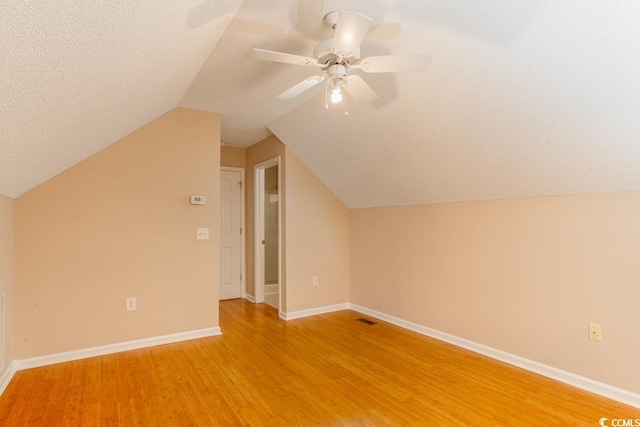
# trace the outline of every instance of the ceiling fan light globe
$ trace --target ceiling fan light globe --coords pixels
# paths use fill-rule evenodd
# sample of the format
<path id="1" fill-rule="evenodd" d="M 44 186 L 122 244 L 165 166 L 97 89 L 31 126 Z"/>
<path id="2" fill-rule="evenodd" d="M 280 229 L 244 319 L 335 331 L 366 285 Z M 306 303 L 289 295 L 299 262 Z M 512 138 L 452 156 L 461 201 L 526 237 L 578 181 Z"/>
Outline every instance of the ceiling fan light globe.
<path id="1" fill-rule="evenodd" d="M 342 93 L 340 87 L 334 87 L 331 92 L 331 102 L 335 104 L 336 103 L 340 103 L 342 100 Z"/>

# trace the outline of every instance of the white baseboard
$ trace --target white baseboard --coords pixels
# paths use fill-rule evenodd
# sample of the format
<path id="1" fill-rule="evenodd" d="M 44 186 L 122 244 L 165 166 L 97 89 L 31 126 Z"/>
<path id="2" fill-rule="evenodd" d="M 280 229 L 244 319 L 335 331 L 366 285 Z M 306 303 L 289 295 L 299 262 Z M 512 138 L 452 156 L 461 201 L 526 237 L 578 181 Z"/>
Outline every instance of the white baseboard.
<path id="1" fill-rule="evenodd" d="M 248 300 L 250 302 L 255 303 L 256 301 L 255 302 L 255 297 L 251 295 L 247 294 L 246 294 L 244 298 Z"/>
<path id="2" fill-rule="evenodd" d="M 349 304 L 352 310 L 356 311 L 426 336 L 455 345 L 492 358 L 579 388 L 617 401 L 640 409 L 640 394 L 635 393 L 584 377 L 547 365 L 490 347 L 462 338 L 430 328 L 365 307 L 354 304 Z"/>
<path id="3" fill-rule="evenodd" d="M 350 303 L 342 303 L 333 305 L 314 308 L 302 310 L 291 312 L 286 313 L 281 311 L 279 315 L 281 319 L 287 320 L 291 320 L 310 316 L 344 310 L 350 309 Z"/>
<path id="4" fill-rule="evenodd" d="M 87 358 L 143 348 L 200 338 L 221 335 L 220 327 L 202 329 L 172 334 L 124 342 L 60 353 L 13 361 L 14 370 L 20 370 Z"/>
<path id="5" fill-rule="evenodd" d="M 16 371 L 15 363 L 11 362 L 0 377 L 0 395 L 3 395 L 2 394 L 6 388 L 13 377 Z"/>

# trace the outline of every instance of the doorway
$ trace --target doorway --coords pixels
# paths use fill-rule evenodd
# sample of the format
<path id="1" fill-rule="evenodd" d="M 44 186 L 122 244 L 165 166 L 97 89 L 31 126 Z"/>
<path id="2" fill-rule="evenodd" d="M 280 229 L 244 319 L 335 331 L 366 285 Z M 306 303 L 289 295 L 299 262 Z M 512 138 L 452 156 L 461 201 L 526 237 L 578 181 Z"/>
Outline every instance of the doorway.
<path id="1" fill-rule="evenodd" d="M 279 310 L 281 305 L 280 244 L 281 199 L 280 194 L 280 164 L 279 157 L 255 166 L 256 189 L 255 200 L 256 237 L 255 254 L 255 295 L 257 304 L 263 302 Z"/>
<path id="2" fill-rule="evenodd" d="M 221 206 L 220 223 L 220 267 L 219 290 L 219 299 L 224 300 L 244 297 L 245 293 L 243 276 L 244 264 L 244 247 L 242 239 L 244 226 L 243 189 L 243 169 L 225 168 L 221 170 L 220 208 Z"/>

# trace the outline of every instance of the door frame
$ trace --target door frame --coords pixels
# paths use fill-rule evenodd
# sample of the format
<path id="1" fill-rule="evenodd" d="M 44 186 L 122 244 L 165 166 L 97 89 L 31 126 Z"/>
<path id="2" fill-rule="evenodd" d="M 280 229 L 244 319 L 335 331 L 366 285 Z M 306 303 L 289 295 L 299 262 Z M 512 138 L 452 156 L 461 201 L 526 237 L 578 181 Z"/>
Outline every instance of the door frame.
<path id="1" fill-rule="evenodd" d="M 220 166 L 220 172 L 225 171 L 231 171 L 240 172 L 241 192 L 241 203 L 240 207 L 241 215 L 241 237 L 240 241 L 241 245 L 241 252 L 240 256 L 241 266 L 241 298 L 246 300 L 246 255 L 245 242 L 246 230 L 245 207 L 245 168 L 236 167 Z"/>
<path id="2" fill-rule="evenodd" d="M 255 303 L 265 303 L 264 267 L 265 255 L 263 241 L 265 236 L 264 213 L 264 179 L 265 169 L 274 166 L 278 166 L 278 177 L 277 175 L 279 195 L 282 189 L 281 180 L 282 173 L 281 162 L 281 156 L 270 159 L 254 165 L 254 291 Z M 282 201 L 282 197 L 279 197 L 278 206 L 278 279 L 279 311 L 282 311 Z"/>

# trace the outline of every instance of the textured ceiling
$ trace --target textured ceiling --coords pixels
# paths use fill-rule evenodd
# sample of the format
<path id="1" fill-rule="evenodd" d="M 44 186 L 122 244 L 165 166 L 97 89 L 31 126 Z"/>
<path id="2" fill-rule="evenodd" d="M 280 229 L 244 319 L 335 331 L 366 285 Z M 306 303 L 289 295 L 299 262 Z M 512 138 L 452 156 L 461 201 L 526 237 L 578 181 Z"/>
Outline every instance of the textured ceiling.
<path id="1" fill-rule="evenodd" d="M 227 0 L 214 2 L 159 0 L 151 2 L 109 1 L 103 2 L 9 1 L 0 4 L 0 195 L 16 197 L 137 129 L 177 106 L 240 4 L 241 0 Z M 212 18 L 201 22 L 204 15 Z"/>
<path id="2" fill-rule="evenodd" d="M 602 2 L 510 0 L 487 2 L 436 0 L 333 1 L 329 0 L 154 2 L 153 6 L 121 1 L 85 8 L 51 1 L 24 5 L 0 5 L 0 194 L 15 197 L 178 105 L 222 113 L 222 140 L 235 146 L 248 146 L 273 132 L 303 160 L 348 207 L 357 207 L 595 192 L 640 190 L 640 3 L 625 1 Z M 362 43 L 362 56 L 424 52 L 431 54 L 434 65 L 425 73 L 361 74 L 380 97 L 371 104 L 348 103 L 349 117 L 339 107 L 325 110 L 322 86 L 291 100 L 277 100 L 276 95 L 316 72 L 309 68 L 247 59 L 248 49 L 259 48 L 311 56 L 315 38 L 328 32 L 321 27 L 324 14 L 335 9 L 359 11 L 379 22 L 400 22 L 403 31 L 394 41 Z"/>

